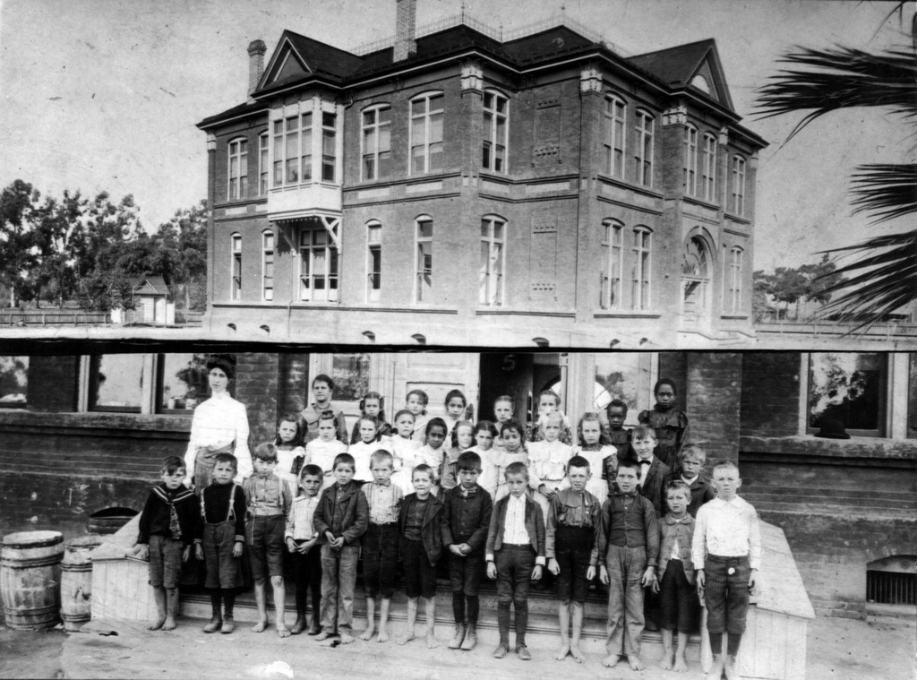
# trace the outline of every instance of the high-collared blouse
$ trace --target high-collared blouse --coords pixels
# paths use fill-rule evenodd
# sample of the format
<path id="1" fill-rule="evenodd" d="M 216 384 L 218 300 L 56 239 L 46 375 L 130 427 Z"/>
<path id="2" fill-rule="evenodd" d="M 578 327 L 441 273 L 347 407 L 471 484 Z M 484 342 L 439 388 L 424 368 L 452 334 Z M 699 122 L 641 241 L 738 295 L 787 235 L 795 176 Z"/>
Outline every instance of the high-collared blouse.
<path id="1" fill-rule="evenodd" d="M 198 448 L 203 447 L 213 450 L 225 447 L 234 443 L 235 447 L 233 453 L 237 459 L 238 465 L 235 481 L 239 483 L 254 472 L 248 443 L 249 433 L 249 425 L 245 406 L 225 392 L 215 394 L 197 406 L 193 416 L 189 444 L 185 455 L 186 471 L 185 483 L 189 486 L 194 467 Z"/>

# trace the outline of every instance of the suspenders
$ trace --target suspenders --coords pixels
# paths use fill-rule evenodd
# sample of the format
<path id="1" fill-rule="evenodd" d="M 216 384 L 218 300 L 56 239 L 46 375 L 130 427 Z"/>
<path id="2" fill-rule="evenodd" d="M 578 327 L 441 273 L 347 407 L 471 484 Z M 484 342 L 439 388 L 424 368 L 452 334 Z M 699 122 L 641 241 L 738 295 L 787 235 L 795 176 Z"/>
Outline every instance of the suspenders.
<path id="1" fill-rule="evenodd" d="M 233 483 L 228 506 L 227 518 L 223 521 L 227 522 L 235 519 L 234 500 L 238 486 L 240 485 Z M 202 492 L 200 497 L 201 509 L 201 514 L 205 524 L 207 523 L 204 499 L 204 493 Z"/>

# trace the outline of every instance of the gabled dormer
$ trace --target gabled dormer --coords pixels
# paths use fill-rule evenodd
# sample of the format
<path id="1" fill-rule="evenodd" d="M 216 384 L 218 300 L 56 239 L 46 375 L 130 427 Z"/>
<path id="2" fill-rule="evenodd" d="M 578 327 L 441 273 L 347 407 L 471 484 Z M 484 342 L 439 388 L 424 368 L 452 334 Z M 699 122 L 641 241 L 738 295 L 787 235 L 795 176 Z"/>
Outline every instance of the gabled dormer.
<path id="1" fill-rule="evenodd" d="M 259 98 L 279 90 L 315 79 L 321 80 L 327 84 L 342 84 L 344 80 L 359 68 L 363 60 L 354 54 L 298 34 L 287 29 L 282 35 L 258 83 L 255 96 Z"/>

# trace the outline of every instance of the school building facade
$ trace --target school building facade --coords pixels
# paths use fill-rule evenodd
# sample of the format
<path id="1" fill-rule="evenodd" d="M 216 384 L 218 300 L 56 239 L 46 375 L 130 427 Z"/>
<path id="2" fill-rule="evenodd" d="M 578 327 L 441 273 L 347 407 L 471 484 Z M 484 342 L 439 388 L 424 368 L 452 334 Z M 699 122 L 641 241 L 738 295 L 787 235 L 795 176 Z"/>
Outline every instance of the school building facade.
<path id="1" fill-rule="evenodd" d="M 742 344 L 752 338 L 751 300 L 757 152 L 766 145 L 736 114 L 713 39 L 632 57 L 569 20 L 516 34 L 495 30 L 465 15 L 430 28 L 415 27 L 416 0 L 396 0 L 396 34 L 392 41 L 352 53 L 287 30 L 269 56 L 262 40 L 251 42 L 248 101 L 198 123 L 207 136 L 209 167 L 209 311 L 204 326 L 220 337 L 292 337 L 308 341 L 354 344 L 653 348 L 685 343 Z"/>
<path id="2" fill-rule="evenodd" d="M 333 399 L 351 419 L 357 417 L 359 397 L 369 389 L 383 393 L 387 418 L 403 406 L 407 392 L 418 387 L 430 395 L 429 413 L 442 415 L 445 393 L 456 387 L 466 394 L 475 419 L 490 418 L 494 398 L 505 393 L 514 397 L 517 418 L 527 420 L 533 396 L 547 387 L 556 390 L 571 421 L 617 397 L 630 404 L 629 425 L 641 410 L 652 406 L 652 385 L 658 377 L 672 377 L 679 387 L 678 403 L 690 418 L 691 440 L 705 448 L 709 461 L 725 458 L 739 461 L 743 483 L 741 494 L 756 506 L 763 519 L 784 529 L 812 603 L 820 614 L 862 618 L 870 607 L 914 599 L 917 530 L 917 354 L 663 352 L 659 353 L 414 353 L 314 354 L 265 352 L 237 354 L 237 376 L 231 391 L 247 407 L 252 444 L 272 439 L 279 413 L 300 411 L 308 402 L 310 377 L 326 372 L 337 382 Z M 52 528 L 70 535 L 84 532 L 89 514 L 113 506 L 140 509 L 165 455 L 185 453 L 194 405 L 206 397 L 205 354 L 164 353 L 0 358 L 0 532 Z"/>

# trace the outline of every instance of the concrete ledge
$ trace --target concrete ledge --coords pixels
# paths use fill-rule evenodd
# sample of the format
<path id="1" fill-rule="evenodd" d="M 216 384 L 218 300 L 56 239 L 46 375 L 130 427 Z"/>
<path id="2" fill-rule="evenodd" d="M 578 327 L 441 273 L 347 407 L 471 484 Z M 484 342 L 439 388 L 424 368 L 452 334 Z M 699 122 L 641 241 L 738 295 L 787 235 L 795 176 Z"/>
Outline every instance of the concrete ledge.
<path id="1" fill-rule="evenodd" d="M 846 440 L 834 439 L 823 439 L 811 435 L 803 436 L 774 437 L 742 436 L 739 441 L 740 455 L 743 460 L 756 460 L 755 454 L 769 454 L 760 456 L 761 461 L 774 460 L 776 455 L 787 461 L 809 462 L 818 463 L 818 458 L 827 459 L 823 463 L 836 465 L 839 459 L 844 459 L 844 463 L 855 465 L 857 460 L 868 459 L 863 464 L 876 465 L 878 458 L 891 467 L 907 467 L 913 469 L 917 466 L 917 440 L 902 440 L 883 438 L 861 437 L 852 437 Z"/>

